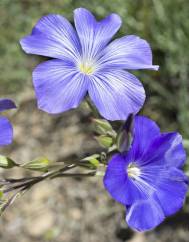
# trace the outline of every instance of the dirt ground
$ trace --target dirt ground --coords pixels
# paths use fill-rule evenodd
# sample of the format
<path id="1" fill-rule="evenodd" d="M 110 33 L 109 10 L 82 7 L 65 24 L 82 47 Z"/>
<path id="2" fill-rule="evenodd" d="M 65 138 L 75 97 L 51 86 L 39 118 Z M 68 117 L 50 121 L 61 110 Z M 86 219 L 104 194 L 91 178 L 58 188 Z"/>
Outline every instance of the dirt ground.
<path id="1" fill-rule="evenodd" d="M 113 201 L 104 189 L 101 178 L 85 178 L 81 179 L 65 178 L 60 178 L 52 181 L 46 181 L 36 186 L 13 204 L 4 214 L 0 220 L 0 242 L 83 242 L 172 242 L 189 242 L 189 214 L 181 212 L 175 216 L 168 219 L 160 226 L 156 230 L 146 233 L 135 233 L 128 228 L 124 220 L 125 215 L 124 207 Z M 74 159 L 91 153 L 98 149 L 98 145 L 92 137 L 90 133 L 90 122 L 88 113 L 82 109 L 68 112 L 60 116 L 51 116 L 38 110 L 34 100 L 30 99 L 21 105 L 19 112 L 12 114 L 11 119 L 14 126 L 15 134 L 15 140 L 13 144 L 5 149 L 1 150 L 2 154 L 7 154 L 17 161 L 22 162 L 33 159 L 39 156 L 45 155 L 52 160 L 59 160 Z M 10 172 L 5 172 L 1 170 L 0 177 L 10 176 L 15 177 L 25 175 L 15 169 Z"/>

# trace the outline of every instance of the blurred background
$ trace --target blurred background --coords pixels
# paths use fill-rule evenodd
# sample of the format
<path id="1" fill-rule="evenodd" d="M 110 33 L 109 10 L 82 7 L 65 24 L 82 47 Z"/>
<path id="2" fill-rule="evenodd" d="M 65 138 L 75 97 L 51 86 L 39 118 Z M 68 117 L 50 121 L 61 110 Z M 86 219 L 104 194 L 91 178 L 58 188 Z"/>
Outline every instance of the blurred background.
<path id="1" fill-rule="evenodd" d="M 97 144 L 91 135 L 89 114 L 83 107 L 57 116 L 51 116 L 38 110 L 36 104 L 31 77 L 32 69 L 45 58 L 24 54 L 19 45 L 19 39 L 30 33 L 32 28 L 41 16 L 51 13 L 62 14 L 73 23 L 73 10 L 78 7 L 84 7 L 89 9 L 100 19 L 112 12 L 118 13 L 122 18 L 123 24 L 117 36 L 135 34 L 147 40 L 153 49 L 154 63 L 160 65 L 159 71 L 139 71 L 135 72 L 144 85 L 147 93 L 147 98 L 145 106 L 141 112 L 157 121 L 163 131 L 170 131 L 177 130 L 183 135 L 184 139 L 189 139 L 189 47 L 189 1 L 183 0 L 96 0 L 0 0 L 0 97 L 13 97 L 20 110 L 8 114 L 14 126 L 15 134 L 15 140 L 13 144 L 5 149 L 1 150 L 2 154 L 7 154 L 20 163 L 45 155 L 52 160 L 70 160 L 94 152 L 99 149 Z M 62 242 L 118 242 L 122 241 L 143 242 L 189 242 L 189 211 L 187 203 L 184 209 L 176 215 L 168 219 L 154 231 L 143 234 L 134 233 L 128 229 L 124 221 L 124 208 L 112 200 L 104 189 L 101 179 L 92 178 L 84 180 L 67 178 L 68 179 L 58 179 L 51 182 L 45 182 L 35 187 L 23 197 L 15 202 L 5 213 L 0 220 L 0 242 L 7 242 L 11 241 L 20 242 Z M 16 170 L 5 172 L 0 169 L 0 177 L 28 175 Z"/>

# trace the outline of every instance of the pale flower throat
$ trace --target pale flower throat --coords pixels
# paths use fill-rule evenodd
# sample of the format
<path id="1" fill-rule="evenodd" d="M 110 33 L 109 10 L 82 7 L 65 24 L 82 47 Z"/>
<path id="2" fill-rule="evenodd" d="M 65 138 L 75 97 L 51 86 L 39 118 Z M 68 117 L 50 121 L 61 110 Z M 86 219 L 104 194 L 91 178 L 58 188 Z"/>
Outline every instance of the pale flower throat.
<path id="1" fill-rule="evenodd" d="M 88 75 L 94 74 L 92 73 L 95 71 L 95 67 L 94 64 L 88 61 L 83 61 L 78 65 L 80 72 L 81 72 Z"/>
<path id="2" fill-rule="evenodd" d="M 138 166 L 134 163 L 130 163 L 127 168 L 127 173 L 130 178 L 136 179 L 140 176 L 141 172 Z"/>

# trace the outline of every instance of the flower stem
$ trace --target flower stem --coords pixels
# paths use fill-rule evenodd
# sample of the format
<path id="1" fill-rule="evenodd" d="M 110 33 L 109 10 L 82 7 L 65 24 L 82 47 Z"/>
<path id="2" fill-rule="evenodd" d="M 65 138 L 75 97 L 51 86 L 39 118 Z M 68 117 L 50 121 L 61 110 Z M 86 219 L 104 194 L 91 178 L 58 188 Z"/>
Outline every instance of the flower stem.
<path id="1" fill-rule="evenodd" d="M 97 110 L 93 104 L 91 102 L 88 96 L 87 96 L 85 100 L 86 100 L 86 102 L 88 105 L 95 118 L 100 118 L 100 116 Z"/>

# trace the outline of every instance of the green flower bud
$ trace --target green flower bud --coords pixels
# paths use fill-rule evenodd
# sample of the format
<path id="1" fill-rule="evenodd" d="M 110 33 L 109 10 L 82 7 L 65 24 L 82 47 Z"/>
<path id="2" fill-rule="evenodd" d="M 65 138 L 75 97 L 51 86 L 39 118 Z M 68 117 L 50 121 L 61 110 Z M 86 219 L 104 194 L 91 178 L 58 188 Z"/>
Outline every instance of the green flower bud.
<path id="1" fill-rule="evenodd" d="M 84 159 L 81 160 L 84 161 L 90 161 L 88 162 L 94 166 L 94 167 L 98 167 L 99 165 L 100 164 L 98 158 L 101 156 L 99 154 L 95 154 L 90 156 L 84 158 Z"/>
<path id="2" fill-rule="evenodd" d="M 0 167 L 3 168 L 8 169 L 12 168 L 16 166 L 18 166 L 18 164 L 17 164 L 11 159 L 7 157 L 0 155 Z"/>
<path id="3" fill-rule="evenodd" d="M 97 132 L 99 134 L 107 134 L 109 132 L 113 132 L 113 129 L 111 125 L 107 120 L 103 119 L 93 119 L 93 121 L 95 128 L 95 132 Z"/>
<path id="4" fill-rule="evenodd" d="M 43 157 L 39 157 L 39 158 L 33 160 L 25 163 L 21 166 L 27 169 L 38 171 L 44 171 L 42 172 L 48 171 L 48 169 L 50 162 L 47 158 Z"/>
<path id="5" fill-rule="evenodd" d="M 96 139 L 101 146 L 107 148 L 111 147 L 113 145 L 113 141 L 112 137 L 106 136 L 107 135 L 102 135 L 97 137 L 96 138 Z"/>

